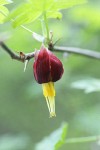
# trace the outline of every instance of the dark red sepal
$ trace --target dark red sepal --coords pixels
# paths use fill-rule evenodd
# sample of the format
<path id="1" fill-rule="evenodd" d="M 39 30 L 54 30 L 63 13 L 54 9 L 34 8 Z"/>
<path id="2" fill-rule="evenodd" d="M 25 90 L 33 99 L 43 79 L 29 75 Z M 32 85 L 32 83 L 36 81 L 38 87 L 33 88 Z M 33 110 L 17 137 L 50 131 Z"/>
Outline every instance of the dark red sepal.
<path id="1" fill-rule="evenodd" d="M 61 78 L 63 73 L 64 72 L 62 63 L 61 62 L 53 53 L 43 46 L 42 46 L 39 52 L 38 50 L 35 54 L 35 61 L 33 66 L 34 72 L 34 76 L 36 80 L 39 84 L 46 83 L 51 82 L 49 81 L 55 82 Z"/>

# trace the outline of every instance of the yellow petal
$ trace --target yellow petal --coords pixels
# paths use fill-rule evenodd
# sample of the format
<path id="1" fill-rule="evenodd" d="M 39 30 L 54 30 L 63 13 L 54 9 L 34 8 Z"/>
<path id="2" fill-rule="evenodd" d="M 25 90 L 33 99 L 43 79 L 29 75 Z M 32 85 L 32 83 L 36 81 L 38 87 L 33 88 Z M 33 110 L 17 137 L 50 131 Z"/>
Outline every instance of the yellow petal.
<path id="1" fill-rule="evenodd" d="M 55 94 L 54 83 L 52 82 L 47 82 L 49 83 L 44 83 L 42 84 L 43 90 L 43 95 L 45 96 L 47 103 L 48 108 L 50 113 L 50 117 L 56 116 L 55 111 Z"/>

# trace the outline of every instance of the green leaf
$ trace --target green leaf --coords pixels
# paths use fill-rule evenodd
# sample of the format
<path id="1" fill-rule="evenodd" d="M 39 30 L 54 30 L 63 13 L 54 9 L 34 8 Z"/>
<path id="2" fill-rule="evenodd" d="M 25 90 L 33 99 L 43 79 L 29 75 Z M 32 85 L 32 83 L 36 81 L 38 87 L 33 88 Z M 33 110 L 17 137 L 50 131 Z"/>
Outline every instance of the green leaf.
<path id="1" fill-rule="evenodd" d="M 66 124 L 63 124 L 62 132 L 61 139 L 63 141 L 65 141 L 67 134 L 68 124 L 64 123 Z"/>
<path id="2" fill-rule="evenodd" d="M 7 8 L 2 5 L 0 5 L 0 23 L 3 23 L 6 15 L 8 15 L 9 12 Z"/>
<path id="3" fill-rule="evenodd" d="M 8 9 L 3 5 L 11 3 L 13 1 L 7 0 L 0 0 L 0 23 L 3 23 L 6 16 L 7 16 L 9 12 Z"/>
<path id="4" fill-rule="evenodd" d="M 75 5 L 83 4 L 87 2 L 87 0 L 43 0 L 39 1 L 35 0 L 30 0 L 36 7 L 37 8 L 41 8 L 43 12 L 44 11 L 46 11 L 50 10 L 48 11 L 52 10 L 57 11 L 57 10 L 69 8 Z"/>
<path id="5" fill-rule="evenodd" d="M 13 19 L 13 23 L 12 23 L 14 27 L 16 27 L 22 24 L 26 24 L 31 22 L 38 18 L 41 14 L 41 11 L 37 9 L 36 9 L 35 5 L 32 5 L 32 3 L 27 3 L 23 4 L 10 14 L 8 16 L 6 19 L 6 21 Z"/>
<path id="6" fill-rule="evenodd" d="M 55 10 L 56 11 L 57 10 L 66 9 L 76 5 L 83 4 L 87 2 L 87 0 L 58 0 L 54 1 L 54 2 L 52 6 L 51 10 Z"/>
<path id="7" fill-rule="evenodd" d="M 65 142 L 66 141 L 66 137 L 67 133 L 68 125 L 67 123 L 63 123 L 60 128 L 56 130 L 47 137 L 43 139 L 43 140 L 36 144 L 35 149 L 36 150 L 43 150 L 47 149 L 48 146 L 48 150 L 58 150 L 58 148 L 62 146 Z"/>
<path id="8" fill-rule="evenodd" d="M 55 150 L 57 150 L 65 143 L 62 141 L 58 141 L 55 146 Z"/>
<path id="9" fill-rule="evenodd" d="M 0 24 L 2 24 L 5 17 L 4 16 L 1 12 L 0 14 Z"/>
<path id="10" fill-rule="evenodd" d="M 61 19 L 62 18 L 62 14 L 60 12 L 54 11 L 49 12 L 51 11 L 47 12 L 47 18 L 52 18 Z"/>
<path id="11" fill-rule="evenodd" d="M 9 12 L 7 8 L 1 5 L 0 6 L 0 13 L 7 15 Z"/>
<path id="12" fill-rule="evenodd" d="M 61 19 L 62 17 L 61 13 L 57 11 L 64 9 L 67 9 L 76 5 L 83 4 L 87 2 L 87 0 L 55 0 L 57 1 L 53 0 L 54 1 L 50 4 L 52 5 L 48 5 L 51 7 L 49 7 L 49 11 L 47 11 L 47 15 L 48 14 L 50 10 L 52 12 L 50 17 L 50 15 L 46 16 L 49 18 L 54 18 Z"/>
<path id="13" fill-rule="evenodd" d="M 34 0 L 30 0 L 34 6 L 38 9 L 42 10 L 42 12 L 49 10 L 49 9 L 53 3 L 54 0 L 40 0 L 42 1 Z"/>
<path id="14" fill-rule="evenodd" d="M 6 21 L 8 21 L 12 19 L 13 19 L 13 26 L 16 27 L 20 25 L 30 23 L 34 21 L 44 14 L 45 11 L 46 13 L 47 18 L 55 18 L 60 19 L 62 18 L 62 14 L 59 11 L 59 10 L 68 8 L 78 4 L 82 4 L 86 2 L 86 0 L 66 0 L 68 1 L 64 0 L 40 0 L 42 1 L 35 0 L 31 0 L 26 3 L 21 4 L 18 8 L 11 12 L 11 14 L 7 17 Z"/>
<path id="15" fill-rule="evenodd" d="M 57 143 L 55 145 L 55 150 L 58 150 L 59 146 L 60 147 L 65 143 L 67 134 L 68 124 L 64 124 L 62 128 L 62 131 L 61 136 Z"/>
<path id="16" fill-rule="evenodd" d="M 36 10 L 34 13 L 34 17 L 33 14 L 31 11 L 26 14 L 24 14 L 24 13 L 16 18 L 13 22 L 13 27 L 15 27 L 20 26 L 20 25 L 29 23 L 37 19 L 41 14 L 41 13 Z"/>

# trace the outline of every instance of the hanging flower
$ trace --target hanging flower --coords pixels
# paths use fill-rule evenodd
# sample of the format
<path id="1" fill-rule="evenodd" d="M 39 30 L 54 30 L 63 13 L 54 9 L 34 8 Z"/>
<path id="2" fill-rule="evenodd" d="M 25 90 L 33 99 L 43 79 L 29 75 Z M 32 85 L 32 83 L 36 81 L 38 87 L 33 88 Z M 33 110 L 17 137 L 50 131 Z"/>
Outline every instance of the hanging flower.
<path id="1" fill-rule="evenodd" d="M 34 75 L 34 76 L 36 80 L 39 84 L 42 84 L 43 92 L 44 95 L 46 99 L 48 108 L 50 113 L 50 117 L 56 116 L 55 111 L 55 93 L 54 82 L 58 81 L 62 76 L 63 72 L 64 72 L 62 63 L 61 62 L 53 53 L 43 46 L 42 46 L 40 50 L 38 51 L 36 51 L 35 56 L 35 61 L 33 65 Z"/>

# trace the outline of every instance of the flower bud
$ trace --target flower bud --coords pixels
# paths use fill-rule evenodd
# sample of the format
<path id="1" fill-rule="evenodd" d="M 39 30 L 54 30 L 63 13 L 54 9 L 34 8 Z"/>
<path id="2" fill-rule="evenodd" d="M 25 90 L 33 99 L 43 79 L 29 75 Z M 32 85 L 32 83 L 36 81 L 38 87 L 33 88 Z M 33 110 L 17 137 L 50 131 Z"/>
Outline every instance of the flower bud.
<path id="1" fill-rule="evenodd" d="M 55 111 L 55 95 L 54 82 L 58 81 L 61 78 L 64 71 L 63 66 L 61 62 L 53 53 L 43 46 L 42 46 L 40 50 L 35 53 L 35 61 L 33 65 L 34 72 L 34 76 L 36 80 L 39 84 L 42 84 L 43 92 L 44 95 L 46 99 L 48 108 L 50 113 L 50 117 L 56 116 Z"/>
<path id="2" fill-rule="evenodd" d="M 36 80 L 39 84 L 46 83 L 51 82 L 49 81 L 55 82 L 61 78 L 64 70 L 63 71 L 63 66 L 61 62 L 53 53 L 43 46 L 42 46 L 39 52 L 38 50 L 35 55 L 35 61 L 33 66 L 34 70 L 34 76 Z"/>

